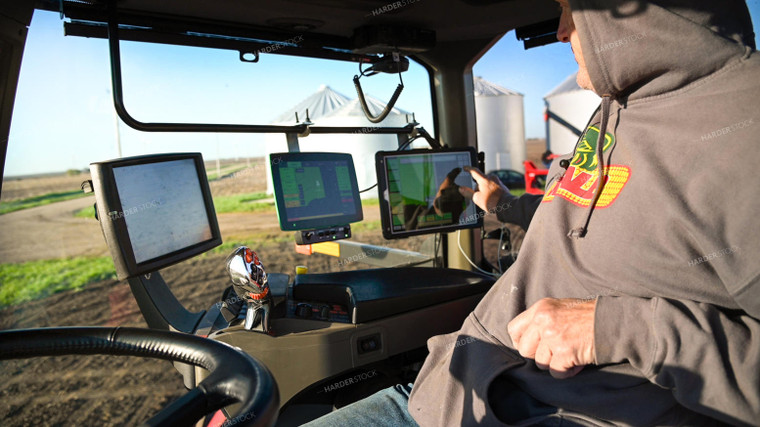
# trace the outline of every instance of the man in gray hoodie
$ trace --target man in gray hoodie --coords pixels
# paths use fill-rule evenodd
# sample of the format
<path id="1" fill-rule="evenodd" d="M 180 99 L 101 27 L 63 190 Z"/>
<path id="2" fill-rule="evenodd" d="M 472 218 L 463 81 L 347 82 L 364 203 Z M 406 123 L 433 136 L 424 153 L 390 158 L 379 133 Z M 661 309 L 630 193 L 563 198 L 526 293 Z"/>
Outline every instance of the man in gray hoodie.
<path id="1" fill-rule="evenodd" d="M 564 0 L 558 39 L 571 44 L 579 65 L 578 83 L 604 97 L 600 109 L 594 114 L 573 153 L 552 163 L 543 199 L 514 199 L 491 181 L 479 176 L 479 191 L 461 190 L 485 210 L 504 202 L 529 215 L 530 224 L 517 262 L 499 279 L 458 332 L 429 339 L 429 355 L 406 402 L 408 386 L 387 390 L 332 415 L 322 425 L 339 425 L 341 421 L 370 422 L 379 413 L 394 423 L 430 425 L 667 425 L 760 425 L 760 218 L 760 187 L 752 172 L 760 162 L 760 56 L 755 52 L 754 35 L 745 2 L 738 0 Z"/>

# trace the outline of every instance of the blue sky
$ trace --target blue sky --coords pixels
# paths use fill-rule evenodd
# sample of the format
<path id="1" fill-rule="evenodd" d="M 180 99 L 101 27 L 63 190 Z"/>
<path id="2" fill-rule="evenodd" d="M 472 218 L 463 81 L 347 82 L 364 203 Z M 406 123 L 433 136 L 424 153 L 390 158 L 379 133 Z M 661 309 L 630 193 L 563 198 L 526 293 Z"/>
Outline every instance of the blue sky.
<path id="1" fill-rule="evenodd" d="M 306 60 L 280 55 L 263 55 L 258 64 L 240 63 L 237 52 L 124 42 L 122 46 L 125 104 L 137 120 L 266 124 L 314 92 L 323 84 L 351 98 L 356 97 L 351 78 L 358 72 L 356 64 L 320 60 Z M 27 41 L 14 111 L 4 175 L 9 176 L 87 168 L 90 162 L 116 157 L 116 122 L 112 108 L 107 44 L 105 40 L 63 36 L 63 25 L 57 13 L 37 11 L 34 16 Z M 474 66 L 474 75 L 524 94 L 526 133 L 527 138 L 544 136 L 543 97 L 578 68 L 568 46 L 558 43 L 526 51 L 510 31 Z M 124 156 L 166 151 L 202 151 L 206 159 L 257 156 L 263 153 L 264 136 L 232 134 L 162 134 L 137 132 L 120 123 L 118 127 Z M 415 64 L 404 76 L 405 89 L 396 106 L 415 113 L 418 121 L 429 130 L 433 128 L 427 75 Z M 379 75 L 362 81 L 365 92 L 382 100 L 388 99 L 398 83 L 397 76 Z M 760 0 L 749 0 L 753 22 L 760 22 Z"/>

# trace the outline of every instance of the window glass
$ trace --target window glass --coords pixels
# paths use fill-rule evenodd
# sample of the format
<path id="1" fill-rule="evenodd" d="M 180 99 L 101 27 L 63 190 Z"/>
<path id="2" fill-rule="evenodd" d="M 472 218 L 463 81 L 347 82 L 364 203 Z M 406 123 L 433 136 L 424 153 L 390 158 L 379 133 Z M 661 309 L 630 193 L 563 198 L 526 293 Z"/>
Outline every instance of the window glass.
<path id="1" fill-rule="evenodd" d="M 223 291 L 231 284 L 225 269 L 225 257 L 241 244 L 257 252 L 268 273 L 294 274 L 295 266 L 306 265 L 311 273 L 381 267 L 370 258 L 381 258 L 387 247 L 432 255 L 435 238 L 427 236 L 389 242 L 382 239 L 376 188 L 366 192 L 363 201 L 364 221 L 352 225 L 353 241 L 370 245 L 343 256 L 296 253 L 293 232 L 280 231 L 270 187 L 266 157 L 269 153 L 287 150 L 283 134 L 145 133 L 132 130 L 115 116 L 111 94 L 107 41 L 63 36 L 61 19 L 57 13 L 36 11 L 29 30 L 15 102 L 0 203 L 0 329 L 11 329 L 62 326 L 147 326 L 126 281 L 116 281 L 113 263 L 93 211 L 94 196 L 82 194 L 81 183 L 90 179 L 89 163 L 122 157 L 167 152 L 202 152 L 224 243 L 212 251 L 166 269 L 161 274 L 181 302 L 191 311 L 205 310 L 221 299 Z M 372 127 L 358 107 L 352 77 L 360 71 L 355 63 L 262 54 L 258 64 L 240 62 L 236 51 L 121 42 L 126 109 L 137 119 L 146 122 L 290 124 L 306 119 L 305 108 L 309 107 L 309 118 L 316 126 L 355 126 L 367 130 L 349 135 L 313 135 L 300 139 L 301 151 L 344 151 L 353 153 L 360 188 L 375 185 L 374 150 L 398 148 L 397 136 L 374 134 L 376 126 L 403 126 L 414 119 L 429 130 L 434 130 L 428 72 L 414 61 L 403 77 L 405 88 L 388 120 Z M 107 424 L 132 425 L 141 422 L 168 402 L 185 393 L 180 375 L 161 361 L 127 358 L 67 356 L 3 362 L 1 376 L 6 379 L 0 390 L 5 425 Z M 383 74 L 362 79 L 364 92 L 382 107 L 398 85 L 398 75 Z M 418 262 L 421 256 L 410 256 L 408 262 Z M 371 147 L 359 152 L 353 147 Z"/>

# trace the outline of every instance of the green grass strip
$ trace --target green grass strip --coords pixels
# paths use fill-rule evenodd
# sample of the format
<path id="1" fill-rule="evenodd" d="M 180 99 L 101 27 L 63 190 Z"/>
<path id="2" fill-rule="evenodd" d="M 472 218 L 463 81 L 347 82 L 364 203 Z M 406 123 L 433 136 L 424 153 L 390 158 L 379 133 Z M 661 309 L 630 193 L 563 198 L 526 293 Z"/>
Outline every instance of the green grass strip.
<path id="1" fill-rule="evenodd" d="M 239 246 L 249 246 L 253 244 L 253 242 L 243 242 L 235 240 L 231 241 L 225 241 L 220 245 L 209 251 L 202 254 L 201 256 L 205 256 L 219 254 L 229 254 Z"/>
<path id="2" fill-rule="evenodd" d="M 74 217 L 82 218 L 95 219 L 95 211 L 94 206 L 88 206 L 84 208 L 79 210 L 74 213 Z"/>
<path id="3" fill-rule="evenodd" d="M 369 199 L 362 199 L 361 202 L 363 208 L 370 207 L 379 206 L 379 199 L 377 198 L 373 198 Z"/>
<path id="4" fill-rule="evenodd" d="M 382 226 L 380 220 L 364 220 L 364 221 L 352 224 L 351 225 L 351 230 L 352 234 L 367 232 L 375 231 L 380 230 Z"/>
<path id="5" fill-rule="evenodd" d="M 110 257 L 78 257 L 74 258 L 36 261 L 8 264 L 0 264 L 0 305 L 6 306 L 43 298 L 64 290 L 79 289 L 90 283 L 115 278 L 116 276 L 113 263 Z"/>
<path id="6" fill-rule="evenodd" d="M 236 239 L 224 242 L 220 245 L 209 251 L 202 254 L 201 256 L 205 256 L 221 254 L 231 254 L 237 247 L 244 246 L 252 247 L 256 252 L 262 248 L 257 246 L 262 239 L 258 236 L 252 236 L 251 238 L 242 240 Z M 279 243 L 279 240 L 271 239 L 266 239 L 266 244 Z M 282 241 L 293 240 L 292 236 L 289 235 L 280 240 Z"/>
<path id="7" fill-rule="evenodd" d="M 16 211 L 63 201 L 86 196 L 81 190 L 74 190 L 74 191 L 51 193 L 39 196 L 23 199 L 7 202 L 0 202 L 0 215 Z"/>
<path id="8" fill-rule="evenodd" d="M 270 198 L 266 193 L 261 192 L 226 196 L 218 196 L 214 198 L 214 202 L 216 213 L 244 212 L 273 211 L 275 210 L 274 202 L 257 202 L 260 200 Z"/>

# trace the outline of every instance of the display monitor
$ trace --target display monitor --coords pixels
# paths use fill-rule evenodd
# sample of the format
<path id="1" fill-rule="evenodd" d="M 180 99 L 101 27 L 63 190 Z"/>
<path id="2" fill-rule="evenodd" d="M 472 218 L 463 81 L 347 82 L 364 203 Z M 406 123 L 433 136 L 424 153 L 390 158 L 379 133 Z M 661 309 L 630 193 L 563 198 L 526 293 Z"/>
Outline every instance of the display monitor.
<path id="1" fill-rule="evenodd" d="M 97 215 L 116 268 L 117 276 L 120 280 L 155 271 L 184 260 L 218 246 L 222 242 L 201 153 L 177 153 L 132 157 L 94 163 L 90 165 L 96 200 Z"/>
<path id="2" fill-rule="evenodd" d="M 475 184 L 469 172 L 465 171 L 464 167 L 476 165 L 476 153 L 474 148 L 450 149 L 441 151 L 421 150 L 376 152 L 376 166 L 383 236 L 387 239 L 401 238 L 422 234 L 448 232 L 465 228 L 473 228 L 482 226 L 482 216 L 474 203 L 464 198 L 458 190 L 461 185 L 474 188 Z"/>
<path id="3" fill-rule="evenodd" d="M 280 228 L 285 231 L 321 229 L 349 224 L 363 220 L 363 214 L 357 180 L 352 155 L 344 153 L 299 152 L 295 153 L 272 153 L 269 159 L 271 166 L 274 193 Z"/>

